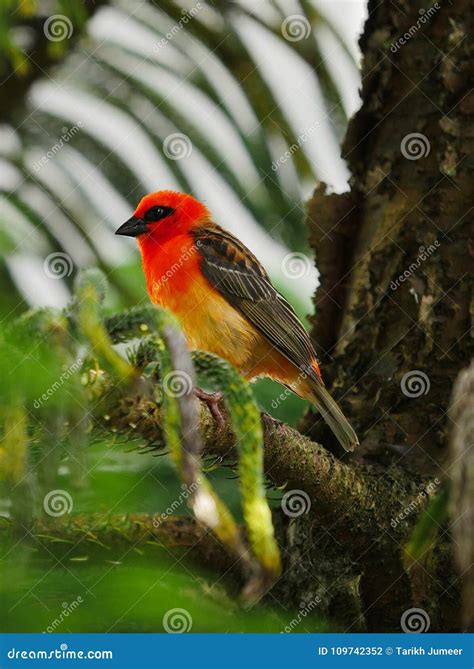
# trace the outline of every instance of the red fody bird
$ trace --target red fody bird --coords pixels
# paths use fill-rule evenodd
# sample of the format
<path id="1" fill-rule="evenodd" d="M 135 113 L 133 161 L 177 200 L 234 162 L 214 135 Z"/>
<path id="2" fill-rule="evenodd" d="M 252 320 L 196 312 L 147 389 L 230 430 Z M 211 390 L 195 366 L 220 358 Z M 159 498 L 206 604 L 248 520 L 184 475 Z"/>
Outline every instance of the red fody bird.
<path id="1" fill-rule="evenodd" d="M 188 194 L 165 190 L 146 195 L 139 203 L 132 217 L 117 230 L 115 234 L 136 237 L 140 248 L 148 293 L 152 301 L 173 312 L 181 323 L 191 348 L 209 351 L 229 361 L 249 380 L 259 377 L 269 377 L 278 381 L 315 405 L 343 447 L 350 452 L 359 443 L 356 433 L 324 386 L 314 348 L 304 328 L 290 304 L 273 286 L 265 270 L 250 250 L 234 236 L 213 222 L 211 213 L 204 205 Z M 200 390 L 202 400 L 211 398 Z"/>

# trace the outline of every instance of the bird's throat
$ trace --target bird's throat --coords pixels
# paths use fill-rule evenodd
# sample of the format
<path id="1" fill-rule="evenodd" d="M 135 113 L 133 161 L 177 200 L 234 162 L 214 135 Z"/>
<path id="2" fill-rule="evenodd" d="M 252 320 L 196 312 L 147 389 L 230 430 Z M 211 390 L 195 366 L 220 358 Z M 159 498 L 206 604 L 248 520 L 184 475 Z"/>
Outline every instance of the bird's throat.
<path id="1" fill-rule="evenodd" d="M 158 241 L 151 236 L 144 236 L 139 242 L 148 293 L 153 302 L 175 311 L 175 303 L 189 291 L 193 283 L 199 275 L 199 252 L 192 239 L 189 235 L 180 235 L 168 240 Z"/>

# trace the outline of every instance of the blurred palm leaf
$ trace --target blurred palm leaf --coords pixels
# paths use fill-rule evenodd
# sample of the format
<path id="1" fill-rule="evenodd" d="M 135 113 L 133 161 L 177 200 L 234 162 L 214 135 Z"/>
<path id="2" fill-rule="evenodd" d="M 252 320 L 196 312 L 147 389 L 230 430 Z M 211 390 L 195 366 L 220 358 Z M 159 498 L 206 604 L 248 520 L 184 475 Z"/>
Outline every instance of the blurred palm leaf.
<path id="1" fill-rule="evenodd" d="M 66 22 L 66 37 L 81 35 L 58 67 L 32 85 L 20 115 L 16 112 L 1 129 L 0 234 L 2 257 L 0 279 L 30 303 L 64 304 L 74 269 L 96 263 L 107 273 L 123 299 L 130 302 L 144 296 L 132 250 L 112 234 L 146 192 L 167 187 L 190 191 L 208 204 L 218 220 L 241 237 L 260 256 L 275 281 L 304 310 L 317 278 L 313 269 L 299 282 L 287 278 L 281 262 L 290 251 L 306 251 L 302 202 L 318 179 L 341 191 L 345 185 L 348 171 L 339 156 L 339 140 L 357 101 L 358 70 L 350 44 L 322 14 L 318 2 L 184 2 L 165 0 L 155 3 L 132 3 L 116 0 L 98 10 L 88 22 L 74 13 L 77 3 L 61 2 L 58 11 Z M 21 53 L 28 53 L 28 37 L 14 32 L 32 12 L 46 34 L 44 19 L 35 3 L 11 2 L 8 21 L 3 15 L 0 30 L 1 55 L 15 77 L 22 78 Z M 64 42 L 45 38 L 48 49 Z M 116 270 L 126 263 L 127 273 Z"/>

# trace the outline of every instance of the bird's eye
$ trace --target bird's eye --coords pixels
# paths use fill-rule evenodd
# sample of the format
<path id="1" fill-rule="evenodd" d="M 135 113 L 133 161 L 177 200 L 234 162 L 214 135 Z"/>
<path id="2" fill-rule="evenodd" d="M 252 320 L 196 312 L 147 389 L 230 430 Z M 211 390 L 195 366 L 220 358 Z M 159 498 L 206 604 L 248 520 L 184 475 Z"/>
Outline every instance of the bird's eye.
<path id="1" fill-rule="evenodd" d="M 172 214 L 175 210 L 172 208 L 164 206 L 154 206 L 147 210 L 143 217 L 145 221 L 151 222 L 155 222 L 160 220 Z"/>

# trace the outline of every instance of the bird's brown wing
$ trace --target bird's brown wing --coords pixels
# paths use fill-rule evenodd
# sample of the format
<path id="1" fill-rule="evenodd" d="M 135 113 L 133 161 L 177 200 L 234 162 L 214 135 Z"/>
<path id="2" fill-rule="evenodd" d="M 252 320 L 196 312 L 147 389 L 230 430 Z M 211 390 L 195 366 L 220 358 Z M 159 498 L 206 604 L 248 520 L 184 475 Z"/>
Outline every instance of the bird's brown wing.
<path id="1" fill-rule="evenodd" d="M 307 333 L 290 304 L 274 288 L 266 272 L 257 259 L 246 246 L 231 234 L 216 225 L 212 224 L 208 227 L 200 228 L 193 233 L 201 260 L 200 264 L 202 272 L 215 289 L 255 327 L 265 336 L 268 341 L 296 366 L 310 376 L 318 378 L 310 362 L 316 360 L 316 354 Z"/>

